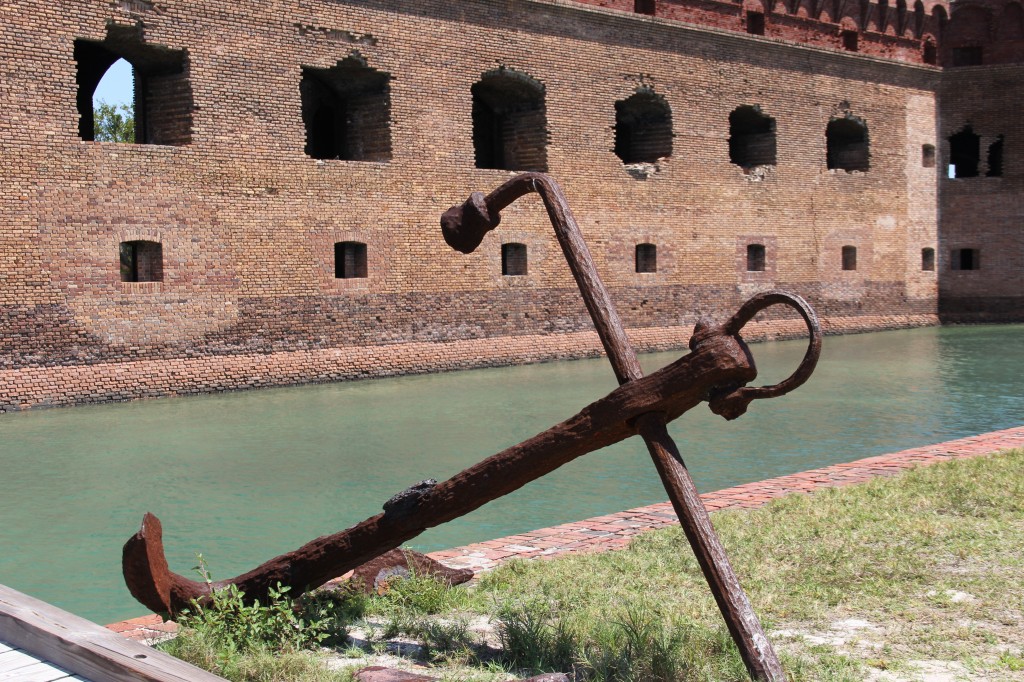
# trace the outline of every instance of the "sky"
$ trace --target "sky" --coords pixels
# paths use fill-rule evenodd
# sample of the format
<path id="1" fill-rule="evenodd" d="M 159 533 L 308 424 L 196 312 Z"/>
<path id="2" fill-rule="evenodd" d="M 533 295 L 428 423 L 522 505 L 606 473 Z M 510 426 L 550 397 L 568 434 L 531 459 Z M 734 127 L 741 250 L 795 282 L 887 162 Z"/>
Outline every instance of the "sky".
<path id="1" fill-rule="evenodd" d="M 121 58 L 111 66 L 98 85 L 93 97 L 94 105 L 98 100 L 102 100 L 109 104 L 127 104 L 130 108 L 133 103 L 133 86 L 134 80 L 132 66 Z"/>

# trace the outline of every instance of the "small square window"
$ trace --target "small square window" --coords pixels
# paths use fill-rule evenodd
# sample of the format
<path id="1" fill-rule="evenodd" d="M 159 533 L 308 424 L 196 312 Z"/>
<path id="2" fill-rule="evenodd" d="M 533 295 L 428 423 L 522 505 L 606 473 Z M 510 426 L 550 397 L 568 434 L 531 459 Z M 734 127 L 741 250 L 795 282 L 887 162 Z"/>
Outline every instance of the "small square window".
<path id="1" fill-rule="evenodd" d="M 651 15 L 655 15 L 656 11 L 656 0 L 634 0 L 634 12 L 640 14 Z"/>
<path id="2" fill-rule="evenodd" d="M 338 242 L 334 244 L 335 262 L 335 279 L 365 278 L 368 276 L 367 261 L 367 248 L 365 243 L 357 242 Z"/>
<path id="3" fill-rule="evenodd" d="M 854 246 L 842 246 L 842 269 L 845 271 L 855 271 L 857 268 L 857 248 Z"/>
<path id="4" fill-rule="evenodd" d="M 765 35 L 765 29 L 766 25 L 765 21 L 765 17 L 764 13 L 748 11 L 746 14 L 746 33 L 754 35 Z"/>
<path id="5" fill-rule="evenodd" d="M 951 251 L 951 260 L 950 264 L 952 270 L 980 270 L 980 253 L 978 249 L 956 249 Z"/>
<path id="6" fill-rule="evenodd" d="M 922 263 L 921 267 L 922 271 L 934 271 L 935 267 L 935 249 L 928 247 L 922 249 L 921 253 Z"/>
<path id="7" fill-rule="evenodd" d="M 922 167 L 929 168 L 935 167 L 936 163 L 936 150 L 934 145 L 928 144 L 924 144 L 922 147 L 922 153 L 921 157 Z"/>
<path id="8" fill-rule="evenodd" d="M 844 30 L 841 34 L 842 45 L 845 50 L 854 52 L 858 51 L 859 36 L 857 31 L 849 30 Z"/>
<path id="9" fill-rule="evenodd" d="M 980 46 L 966 46 L 952 49 L 952 65 L 956 67 L 959 66 L 968 66 L 981 65 L 983 62 L 983 48 Z"/>
<path id="10" fill-rule="evenodd" d="M 749 244 L 747 247 L 747 271 L 752 272 L 760 272 L 765 271 L 766 257 L 766 252 L 764 244 Z"/>
<path id="11" fill-rule="evenodd" d="M 525 244 L 517 243 L 507 243 L 502 245 L 502 275 L 507 276 L 523 276 L 527 275 L 527 248 Z"/>
<path id="12" fill-rule="evenodd" d="M 635 271 L 638 273 L 653 273 L 657 272 L 657 247 L 653 244 L 645 243 L 636 245 L 635 254 Z"/>
<path id="13" fill-rule="evenodd" d="M 163 280 L 162 244 L 158 242 L 139 240 L 121 242 L 119 248 L 120 272 L 120 278 L 122 282 L 158 282 Z"/>

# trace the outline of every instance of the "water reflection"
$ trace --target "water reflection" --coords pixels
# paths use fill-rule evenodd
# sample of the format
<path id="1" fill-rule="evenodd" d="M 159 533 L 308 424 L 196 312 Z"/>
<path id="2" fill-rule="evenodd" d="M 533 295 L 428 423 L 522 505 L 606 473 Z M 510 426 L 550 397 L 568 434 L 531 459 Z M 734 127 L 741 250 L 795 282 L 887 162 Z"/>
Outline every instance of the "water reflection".
<path id="1" fill-rule="evenodd" d="M 237 573 L 316 536 L 339 530 L 377 512 L 390 495 L 422 478 L 444 478 L 567 417 L 616 386 L 607 362 L 600 359 L 448 374 L 26 413 L 0 416 L 0 469 L 5 491 L 0 503 L 0 581 L 103 623 L 142 613 L 123 587 L 119 573 L 120 547 L 148 509 L 163 519 L 171 568 L 187 574 L 198 550 L 208 558 L 217 577 Z M 701 405 L 670 426 L 701 490 L 710 490 L 814 467 L 1019 424 L 1024 407 L 1024 326 L 942 328 L 826 338 L 819 368 L 806 386 L 782 399 L 755 402 L 747 416 L 727 423 Z M 663 500 L 664 494 L 641 440 L 633 439 L 577 461 L 507 497 L 418 538 L 414 547 L 433 550 Z M 754 351 L 765 384 L 788 376 L 803 355 L 804 342 L 755 345 Z M 677 359 L 677 352 L 643 357 L 646 372 Z"/>

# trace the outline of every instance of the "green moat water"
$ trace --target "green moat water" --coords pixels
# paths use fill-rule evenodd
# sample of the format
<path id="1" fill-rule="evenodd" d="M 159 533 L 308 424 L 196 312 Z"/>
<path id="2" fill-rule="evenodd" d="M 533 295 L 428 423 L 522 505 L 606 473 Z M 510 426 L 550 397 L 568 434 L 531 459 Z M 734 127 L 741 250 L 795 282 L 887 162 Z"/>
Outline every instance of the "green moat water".
<path id="1" fill-rule="evenodd" d="M 217 578 L 230 577 L 320 535 L 335 532 L 378 512 L 384 499 L 420 479 L 446 477 L 565 418 L 616 386 L 607 361 L 598 359 L 520 367 L 0 415 L 0 582 L 102 623 L 144 614 L 127 592 L 120 577 L 120 548 L 148 510 L 162 518 L 170 568 L 186 575 L 201 551 Z M 785 397 L 753 403 L 748 415 L 727 423 L 700 406 L 670 425 L 700 490 L 705 491 L 1024 423 L 1024 325 L 938 328 L 827 338 L 818 370 L 806 386 Z M 505 498 L 418 538 L 412 546 L 422 551 L 450 547 L 660 501 L 666 498 L 641 440 L 632 440 L 587 456 Z M 780 342 L 753 346 L 764 383 L 777 381 L 796 367 L 806 343 Z M 678 352 L 645 356 L 647 372 L 678 358 Z"/>

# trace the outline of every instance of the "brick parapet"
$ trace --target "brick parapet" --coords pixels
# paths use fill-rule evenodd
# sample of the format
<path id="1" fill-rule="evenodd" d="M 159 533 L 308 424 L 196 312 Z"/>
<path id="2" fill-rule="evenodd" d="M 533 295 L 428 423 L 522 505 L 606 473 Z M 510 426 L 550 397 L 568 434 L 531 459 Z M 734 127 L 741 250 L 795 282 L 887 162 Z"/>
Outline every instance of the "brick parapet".
<path id="1" fill-rule="evenodd" d="M 879 477 L 893 476 L 912 468 L 955 459 L 971 458 L 1024 447 L 1024 426 L 1021 426 L 838 464 L 733 487 L 700 495 L 706 507 L 711 512 L 726 509 L 756 508 L 785 495 L 812 493 L 823 489 L 860 483 Z M 430 556 L 450 566 L 481 571 L 490 570 L 511 559 L 539 559 L 574 553 L 607 551 L 626 547 L 635 536 L 647 531 L 677 525 L 678 521 L 670 502 L 664 502 L 432 553 Z M 151 615 L 106 626 L 132 639 L 150 642 L 165 639 L 176 631 L 176 625 Z"/>

